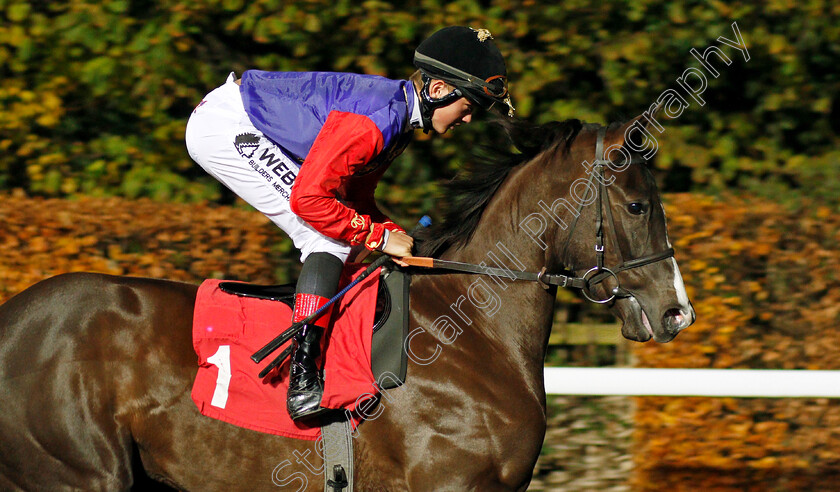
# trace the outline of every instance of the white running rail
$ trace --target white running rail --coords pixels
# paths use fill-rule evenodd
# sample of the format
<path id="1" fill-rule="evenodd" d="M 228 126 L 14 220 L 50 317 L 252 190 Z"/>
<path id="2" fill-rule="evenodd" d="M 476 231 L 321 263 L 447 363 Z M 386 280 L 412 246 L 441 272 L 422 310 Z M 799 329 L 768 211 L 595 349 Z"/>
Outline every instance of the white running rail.
<path id="1" fill-rule="evenodd" d="M 547 394 L 562 395 L 673 396 L 743 397 L 748 398 L 840 398 L 840 371 L 820 370 L 709 369 L 612 368 L 545 367 L 545 386 Z"/>

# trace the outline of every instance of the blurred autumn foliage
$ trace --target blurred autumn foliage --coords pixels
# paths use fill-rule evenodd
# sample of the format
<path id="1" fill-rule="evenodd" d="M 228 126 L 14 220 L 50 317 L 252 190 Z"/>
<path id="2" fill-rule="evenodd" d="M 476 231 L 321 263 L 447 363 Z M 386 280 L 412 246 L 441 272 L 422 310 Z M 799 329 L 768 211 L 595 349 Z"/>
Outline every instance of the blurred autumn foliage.
<path id="1" fill-rule="evenodd" d="M 63 272 L 84 271 L 163 278 L 199 283 L 206 278 L 225 278 L 267 283 L 291 280 L 299 264 L 290 253 L 292 246 L 279 229 L 260 214 L 250 211 L 204 205 L 162 204 L 143 199 L 131 201 L 117 198 L 83 198 L 76 200 L 30 198 L 18 196 L 0 196 L 0 222 L 4 226 L 0 238 L 0 302 L 38 281 Z"/>
<path id="2" fill-rule="evenodd" d="M 819 201 L 803 202 L 802 207 L 792 212 L 772 201 L 731 197 L 722 200 L 686 194 L 668 195 L 669 229 L 698 321 L 667 345 L 634 345 L 640 367 L 790 369 L 840 369 L 840 235 L 840 216 Z M 636 398 L 636 487 L 640 490 L 836 490 L 828 477 L 840 475 L 840 401 L 822 399 L 645 398 Z"/>
<path id="3" fill-rule="evenodd" d="M 170 2 L 147 0 L 65 0 L 60 2 L 11 0 L 0 2 L 0 179 L 0 189 L 22 188 L 32 196 L 113 195 L 184 201 L 221 198 L 223 189 L 191 162 L 183 147 L 183 130 L 191 109 L 233 69 L 356 71 L 404 79 L 414 70 L 411 61 L 415 46 L 435 29 L 452 24 L 489 28 L 507 59 L 513 99 L 520 117 L 537 122 L 578 118 L 597 123 L 632 117 L 649 108 L 666 88 L 681 90 L 676 81 L 688 67 L 702 67 L 688 50 L 718 46 L 733 61 L 730 66 L 710 55 L 721 75 L 710 79 L 701 106 L 683 92 L 689 106 L 678 119 L 662 121 L 667 130 L 659 138 L 658 162 L 666 191 L 717 190 L 737 186 L 795 202 L 798 188 L 836 204 L 840 195 L 838 139 L 840 124 L 840 82 L 836 69 L 840 51 L 840 4 L 823 0 L 681 2 L 666 0 L 536 2 L 532 0 L 478 0 L 397 2 L 336 0 L 185 0 Z M 488 129 L 480 121 L 442 138 L 419 137 L 385 177 L 385 195 L 418 209 L 431 207 L 430 183 L 450 174 L 469 158 L 472 147 L 488 139 Z M 719 41 L 719 37 L 736 40 L 731 23 L 737 22 L 751 59 Z"/>

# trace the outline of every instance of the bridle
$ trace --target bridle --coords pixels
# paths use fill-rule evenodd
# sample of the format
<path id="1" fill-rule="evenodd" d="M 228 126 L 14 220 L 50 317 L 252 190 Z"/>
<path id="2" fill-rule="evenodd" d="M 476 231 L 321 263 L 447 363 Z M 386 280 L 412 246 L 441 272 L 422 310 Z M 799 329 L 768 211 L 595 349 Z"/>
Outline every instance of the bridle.
<path id="1" fill-rule="evenodd" d="M 572 272 L 578 270 L 568 260 L 568 248 L 570 244 L 579 218 L 584 205 L 588 200 L 590 191 L 594 186 L 597 194 L 596 201 L 597 207 L 595 253 L 596 257 L 596 265 L 587 270 L 581 278 L 583 282 L 582 293 L 589 301 L 602 304 L 610 302 L 617 298 L 632 297 L 630 292 L 620 287 L 618 273 L 658 262 L 674 256 L 674 249 L 670 247 L 660 252 L 626 261 L 624 261 L 620 245 L 616 237 L 617 230 L 611 209 L 604 168 L 613 162 L 606 159 L 604 152 L 604 142 L 606 131 L 606 126 L 599 129 L 596 145 L 595 157 L 587 188 L 587 196 L 581 201 L 562 250 L 562 258 L 565 269 Z M 605 257 L 604 234 L 603 227 L 605 214 L 613 233 L 613 243 L 622 262 L 617 266 L 610 268 L 604 266 Z M 592 294 L 592 287 L 610 277 L 615 280 L 616 285 L 610 292 L 610 297 L 603 299 L 597 299 Z M 628 163 L 625 158 L 620 164 L 625 166 L 636 163 L 644 165 L 645 161 L 631 159 Z"/>
<path id="2" fill-rule="evenodd" d="M 585 298 L 592 302 L 602 304 L 611 302 L 617 298 L 633 297 L 631 292 L 621 287 L 618 275 L 621 272 L 655 263 L 674 256 L 674 249 L 670 247 L 661 252 L 625 261 L 615 234 L 617 230 L 611 209 L 603 167 L 613 163 L 606 159 L 604 153 L 604 140 L 607 128 L 603 127 L 599 129 L 596 146 L 595 160 L 590 174 L 588 191 L 595 187 L 597 208 L 595 250 L 596 264 L 579 277 L 557 273 L 547 273 L 547 267 L 543 267 L 540 272 L 524 272 L 503 268 L 446 260 L 426 258 L 414 258 L 423 261 L 409 261 L 413 258 L 402 258 L 411 265 L 438 269 L 488 275 L 516 280 L 535 281 L 547 289 L 553 286 L 580 289 Z M 605 253 L 603 225 L 605 215 L 613 232 L 613 241 L 619 256 L 622 260 L 619 265 L 609 268 L 604 266 Z M 571 272 L 578 270 L 567 261 L 568 250 L 581 212 L 590 195 L 587 190 L 587 196 L 581 201 L 562 250 L 564 271 Z M 614 278 L 616 285 L 606 299 L 599 299 L 593 295 L 592 288 L 610 277 Z M 630 159 L 630 163 L 623 159 L 622 165 L 645 162 Z"/>

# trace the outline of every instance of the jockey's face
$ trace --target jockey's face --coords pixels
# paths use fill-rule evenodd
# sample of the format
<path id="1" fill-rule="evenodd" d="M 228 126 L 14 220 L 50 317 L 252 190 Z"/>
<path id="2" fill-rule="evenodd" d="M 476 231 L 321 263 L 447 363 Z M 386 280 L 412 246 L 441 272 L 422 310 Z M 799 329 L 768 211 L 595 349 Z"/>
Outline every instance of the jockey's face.
<path id="1" fill-rule="evenodd" d="M 444 134 L 450 129 L 470 122 L 472 117 L 473 105 L 470 101 L 463 97 L 450 104 L 435 110 L 432 115 L 432 126 L 435 132 L 439 134 Z M 430 87 L 430 95 L 434 98 L 439 98 L 444 96 L 454 90 L 454 87 L 439 80 L 432 80 Z"/>

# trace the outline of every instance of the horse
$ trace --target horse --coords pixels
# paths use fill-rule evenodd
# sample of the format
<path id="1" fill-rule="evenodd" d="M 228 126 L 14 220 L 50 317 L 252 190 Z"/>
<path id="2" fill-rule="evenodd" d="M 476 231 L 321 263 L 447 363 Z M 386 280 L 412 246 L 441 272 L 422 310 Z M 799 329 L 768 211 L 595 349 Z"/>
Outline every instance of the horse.
<path id="1" fill-rule="evenodd" d="M 668 342 L 695 320 L 667 234 L 664 212 L 654 179 L 628 134 L 646 122 L 640 118 L 607 126 L 571 120 L 540 125 L 509 123 L 505 131 L 516 150 L 508 149 L 454 182 L 450 212 L 418 242 L 419 251 L 443 260 L 505 267 L 511 271 L 540 271 L 535 282 L 450 272 L 414 270 L 410 298 L 410 335 L 404 344 L 410 360 L 405 384 L 380 393 L 375 414 L 354 431 L 355 487 L 363 491 L 446 490 L 510 491 L 527 489 L 546 431 L 546 400 L 543 371 L 558 285 L 544 280 L 565 271 L 593 300 L 604 303 L 622 322 L 621 334 L 630 340 Z M 173 281 L 69 272 L 39 282 L 0 305 L 0 392 L 4 398 L 0 419 L 0 485 L 3 490 L 127 490 L 145 474 L 163 486 L 186 490 L 324 490 L 323 461 L 312 441 L 294 440 L 248 430 L 200 415 L 189 394 L 198 367 L 190 336 L 197 286 Z M 616 165 L 605 166 L 603 147 L 611 154 L 630 156 Z"/>

